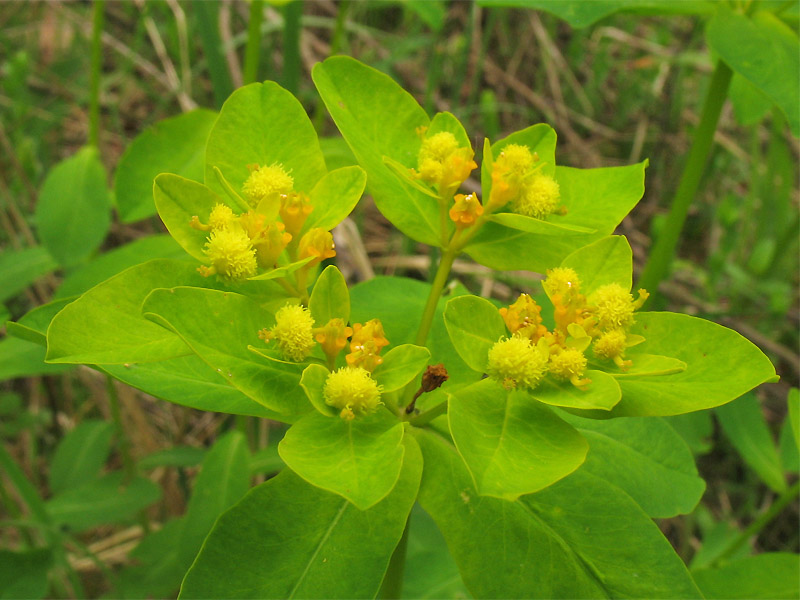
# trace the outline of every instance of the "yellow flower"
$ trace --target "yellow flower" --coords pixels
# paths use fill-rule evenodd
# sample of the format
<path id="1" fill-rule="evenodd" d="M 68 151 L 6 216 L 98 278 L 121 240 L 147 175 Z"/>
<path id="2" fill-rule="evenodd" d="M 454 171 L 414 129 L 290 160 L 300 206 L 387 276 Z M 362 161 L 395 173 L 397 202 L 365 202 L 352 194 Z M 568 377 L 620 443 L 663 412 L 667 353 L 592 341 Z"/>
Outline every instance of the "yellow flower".
<path id="1" fill-rule="evenodd" d="M 375 412 L 381 403 L 380 398 L 381 388 L 371 376 L 369 372 L 362 368 L 348 366 L 331 373 L 327 377 L 323 390 L 323 394 L 326 404 L 339 409 L 341 418 L 348 420 L 354 419 L 356 415 L 365 415 Z"/>
<path id="2" fill-rule="evenodd" d="M 279 222 L 273 222 L 258 232 L 257 236 L 253 240 L 253 244 L 256 250 L 258 263 L 262 268 L 271 269 L 275 267 L 279 257 L 292 238 L 292 236 L 284 231 L 284 224 Z"/>
<path id="3" fill-rule="evenodd" d="M 345 356 L 348 366 L 361 367 L 370 372 L 384 361 L 379 355 L 383 347 L 388 345 L 389 341 L 385 336 L 382 324 L 379 319 L 372 319 L 363 325 L 359 323 L 353 324 L 353 332 L 350 345 L 350 353 Z"/>
<path id="4" fill-rule="evenodd" d="M 547 373 L 549 351 L 546 343 L 543 339 L 535 347 L 529 340 L 516 336 L 510 338 L 502 339 L 493 345 L 488 354 L 487 374 L 502 384 L 506 389 L 525 388 L 531 389 L 535 388 Z"/>
<path id="5" fill-rule="evenodd" d="M 560 189 L 558 183 L 549 175 L 537 174 L 524 184 L 518 197 L 512 201 L 512 211 L 530 217 L 541 219 L 557 211 L 560 200 Z"/>
<path id="6" fill-rule="evenodd" d="M 625 350 L 628 345 L 626 332 L 622 329 L 613 329 L 602 334 L 594 341 L 593 348 L 594 354 L 600 358 L 611 359 L 623 370 L 628 368 L 633 362 L 629 360 L 623 360 Z"/>
<path id="7" fill-rule="evenodd" d="M 559 295 L 566 300 L 579 293 L 581 284 L 578 274 L 573 269 L 566 267 L 559 267 L 547 270 L 547 278 L 542 282 L 543 287 L 549 298 Z"/>
<path id="8" fill-rule="evenodd" d="M 330 360 L 334 360 L 339 353 L 347 344 L 347 338 L 353 334 L 353 329 L 347 326 L 342 318 L 333 318 L 326 323 L 323 327 L 315 328 L 314 335 L 317 342 L 321 344 L 323 351 Z"/>
<path id="9" fill-rule="evenodd" d="M 492 187 L 488 204 L 492 211 L 500 208 L 510 201 L 515 200 L 518 196 L 525 178 L 534 165 L 536 158 L 527 146 L 515 144 L 507 144 L 493 163 L 491 176 L 492 180 Z"/>
<path id="10" fill-rule="evenodd" d="M 280 201 L 280 217 L 286 227 L 286 231 L 294 237 L 298 234 L 309 215 L 313 210 L 313 206 L 311 205 L 307 196 L 303 194 L 292 193 L 282 195 Z"/>
<path id="11" fill-rule="evenodd" d="M 198 270 L 202 275 L 207 276 L 216 273 L 222 278 L 229 281 L 241 281 L 255 275 L 257 271 L 256 253 L 247 234 L 240 227 L 231 227 L 212 231 L 203 250 L 211 263 L 211 267 L 201 266 Z"/>
<path id="12" fill-rule="evenodd" d="M 245 181 L 243 185 L 242 190 L 251 206 L 255 207 L 264 198 L 273 194 L 287 194 L 292 191 L 294 184 L 294 180 L 284 169 L 282 165 L 276 163 L 270 166 L 248 165 L 251 172 L 249 176 Z"/>
<path id="13" fill-rule="evenodd" d="M 418 168 L 417 177 L 430 184 L 436 186 L 440 194 L 453 193 L 477 166 L 473 159 L 473 152 L 471 148 L 459 146 L 458 140 L 452 133 L 443 131 L 428 137 L 424 138 L 418 156 Z"/>
<path id="14" fill-rule="evenodd" d="M 259 337 L 267 341 L 275 339 L 284 357 L 288 360 L 299 362 L 305 359 L 310 353 L 315 343 L 312 331 L 314 322 L 309 310 L 301 305 L 287 304 L 276 312 L 276 325 L 270 330 L 264 329 L 259 332 Z"/>
<path id="15" fill-rule="evenodd" d="M 500 308 L 499 312 L 510 332 L 524 338 L 527 338 L 535 342 L 546 332 L 546 328 L 542 325 L 541 308 L 528 294 L 520 294 L 517 300 L 507 308 Z"/>
<path id="16" fill-rule="evenodd" d="M 639 298 L 634 301 L 633 297 L 627 290 L 617 283 L 611 283 L 600 287 L 590 294 L 589 302 L 594 308 L 594 313 L 598 327 L 602 330 L 606 330 L 629 327 L 634 321 L 633 313 L 636 309 L 642 306 L 649 295 L 645 290 L 639 290 Z"/>
<path id="17" fill-rule="evenodd" d="M 587 368 L 587 359 L 581 351 L 573 348 L 561 349 L 556 353 L 551 355 L 550 359 L 549 372 L 557 379 L 564 381 L 569 381 L 577 387 L 583 388 L 591 382 L 591 380 L 582 378 Z"/>
<path id="18" fill-rule="evenodd" d="M 209 221 L 207 225 L 202 223 L 196 215 L 191 218 L 190 224 L 192 228 L 203 231 L 208 231 L 224 229 L 233 226 L 236 222 L 238 218 L 228 206 L 217 202 L 213 207 L 209 216 Z"/>
<path id="19" fill-rule="evenodd" d="M 483 207 L 475 194 L 469 194 L 467 195 L 459 194 L 454 197 L 455 202 L 449 213 L 451 220 L 455 222 L 457 228 L 462 229 L 470 226 L 474 224 L 478 217 L 482 215 L 484 211 Z"/>
<path id="20" fill-rule="evenodd" d="M 315 257 L 304 267 L 310 267 L 317 264 L 325 259 L 333 257 L 336 255 L 334 242 L 331 233 L 320 228 L 313 228 L 305 233 L 300 240 L 298 248 L 299 259 L 310 257 Z"/>

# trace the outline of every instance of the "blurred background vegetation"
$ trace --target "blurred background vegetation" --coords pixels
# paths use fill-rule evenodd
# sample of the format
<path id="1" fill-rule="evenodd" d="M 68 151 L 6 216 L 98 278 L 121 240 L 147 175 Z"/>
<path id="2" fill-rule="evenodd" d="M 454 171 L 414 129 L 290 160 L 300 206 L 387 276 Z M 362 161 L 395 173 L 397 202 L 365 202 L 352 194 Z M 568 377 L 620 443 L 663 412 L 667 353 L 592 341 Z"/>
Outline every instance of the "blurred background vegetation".
<path id="1" fill-rule="evenodd" d="M 693 2 L 695 14 L 654 15 L 611 11 L 594 22 L 569 24 L 551 2 L 528 2 L 546 11 L 461 1 L 382 1 L 204 2 L 135 0 L 128 2 L 0 2 L 0 317 L 14 322 L 37 306 L 78 293 L 124 268 L 155 256 L 182 256 L 174 247 L 125 246 L 166 231 L 144 198 L 142 211 L 121 210 L 119 183 L 131 175 L 116 169 L 134 139 L 160 121 L 197 108 L 217 109 L 232 90 L 248 81 L 274 79 L 297 95 L 319 130 L 330 167 L 353 161 L 321 103 L 309 76 L 312 65 L 332 54 L 345 53 L 393 76 L 430 112 L 450 111 L 463 121 L 476 147 L 534 123 L 547 122 L 559 132 L 558 163 L 578 167 L 625 165 L 649 158 L 644 199 L 618 229 L 632 244 L 637 277 L 662 228 L 700 120 L 716 59 L 706 46 L 705 28 L 716 3 Z M 800 376 L 798 290 L 798 144 L 783 113 L 741 77 L 734 76 L 697 194 L 693 198 L 669 276 L 661 285 L 660 308 L 700 316 L 733 328 L 758 345 L 774 362 L 782 379 L 716 412 L 669 419 L 694 451 L 708 487 L 702 503 L 693 514 L 660 523 L 683 559 L 699 567 L 749 550 L 798 552 L 798 510 L 796 488 L 798 462 L 787 415 L 787 397 Z M 60 464 L 75 459 L 64 439 L 82 423 L 71 444 L 92 438 L 89 472 L 137 472 L 158 485 L 102 521 L 74 525 L 59 551 L 45 558 L 2 550 L 0 572 L 51 569 L 50 596 L 169 595 L 177 591 L 180 573 L 170 587 L 130 588 L 149 559 L 139 542 L 186 511 L 198 468 L 218 435 L 236 425 L 229 416 L 200 412 L 155 399 L 88 369 L 45 364 L 37 339 L 21 339 L 4 333 L 0 345 L 0 432 L 8 459 L 0 470 L 0 548 L 19 550 L 42 534 L 26 520 L 39 500 L 45 512 L 56 493 L 69 487 Z M 41 238 L 36 207 L 48 172 L 91 140 L 95 123 L 99 154 L 108 175 L 110 223 L 100 250 L 71 265 L 54 258 Z M 392 229 L 367 198 L 337 235 L 338 264 L 353 283 L 380 273 L 427 279 L 433 254 Z M 463 259 L 454 268 L 459 279 L 476 293 L 506 301 L 537 286 L 534 273 L 493 273 Z M 247 424 L 259 478 L 277 469 L 273 446 L 280 432 L 265 422 Z M 798 2 L 764 2 L 797 35 Z M 93 32 L 98 32 L 99 70 L 92 70 Z M 755 532 L 746 528 L 766 516 Z"/>

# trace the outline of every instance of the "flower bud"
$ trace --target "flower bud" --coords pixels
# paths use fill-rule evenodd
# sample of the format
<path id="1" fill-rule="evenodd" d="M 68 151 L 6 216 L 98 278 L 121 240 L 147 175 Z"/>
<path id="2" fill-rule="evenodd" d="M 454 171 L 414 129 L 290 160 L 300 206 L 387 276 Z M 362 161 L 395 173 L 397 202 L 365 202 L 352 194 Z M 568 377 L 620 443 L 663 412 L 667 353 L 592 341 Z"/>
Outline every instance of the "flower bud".
<path id="1" fill-rule="evenodd" d="M 503 319 L 507 327 L 512 334 L 516 334 L 520 337 L 527 338 L 535 342 L 546 332 L 546 328 L 542 324 L 541 312 L 542 308 L 527 294 L 520 294 L 517 300 L 507 308 L 500 308 L 499 312 Z"/>
<path id="2" fill-rule="evenodd" d="M 293 188 L 294 182 L 293 178 L 285 171 L 282 165 L 276 163 L 270 166 L 248 165 L 251 172 L 249 176 L 245 181 L 243 185 L 242 190 L 249 204 L 254 207 L 258 205 L 264 198 L 273 194 L 287 194 L 291 192 Z"/>
<path id="3" fill-rule="evenodd" d="M 469 194 L 467 195 L 459 194 L 454 197 L 455 203 L 449 212 L 450 219 L 455 223 L 457 228 L 461 229 L 472 226 L 476 222 L 477 218 L 483 214 L 483 207 L 475 194 Z"/>
<path id="4" fill-rule="evenodd" d="M 353 326 L 353 333 L 350 345 L 350 353 L 345 357 L 348 365 L 361 367 L 371 372 L 384 361 L 379 355 L 382 348 L 390 343 L 385 336 L 382 324 L 379 319 L 372 319 L 363 325 L 357 322 Z"/>
<path id="5" fill-rule="evenodd" d="M 321 344 L 322 349 L 328 358 L 333 361 L 339 353 L 347 344 L 347 338 L 353 334 L 353 329 L 345 324 L 344 320 L 340 318 L 333 318 L 327 322 L 324 326 L 314 329 L 314 336 L 316 341 Z"/>
<path id="6" fill-rule="evenodd" d="M 496 210 L 518 197 L 525 177 L 532 168 L 536 159 L 527 146 L 515 144 L 508 144 L 503 149 L 492 165 L 492 187 L 488 204 L 490 210 Z"/>
<path id="7" fill-rule="evenodd" d="M 301 305 L 287 304 L 276 312 L 276 323 L 271 330 L 264 329 L 259 332 L 259 337 L 267 341 L 274 339 L 285 358 L 297 362 L 304 360 L 310 353 L 315 343 L 312 331 L 314 322 L 309 310 Z"/>
<path id="8" fill-rule="evenodd" d="M 325 259 L 333 257 L 336 255 L 332 234 L 320 228 L 313 228 L 304 234 L 299 243 L 298 249 L 299 259 L 310 257 L 315 257 L 305 267 L 309 267 L 317 264 Z"/>
<path id="9" fill-rule="evenodd" d="M 298 234 L 313 208 L 309 201 L 309 198 L 305 194 L 292 193 L 281 195 L 279 215 L 285 225 L 286 231 L 294 237 Z"/>
<path id="10" fill-rule="evenodd" d="M 215 273 L 227 281 L 241 281 L 256 274 L 257 270 L 256 252 L 247 234 L 239 227 L 212 230 L 203 250 L 211 264 L 210 268 L 204 266 L 197 269 L 205 276 Z"/>

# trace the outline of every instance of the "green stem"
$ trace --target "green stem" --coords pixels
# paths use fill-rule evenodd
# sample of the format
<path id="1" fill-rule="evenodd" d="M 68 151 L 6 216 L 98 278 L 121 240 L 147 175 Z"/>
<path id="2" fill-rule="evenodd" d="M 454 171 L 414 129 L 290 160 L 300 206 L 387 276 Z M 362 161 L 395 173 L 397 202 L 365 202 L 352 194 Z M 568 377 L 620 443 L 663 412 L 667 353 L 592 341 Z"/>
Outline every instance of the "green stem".
<path id="1" fill-rule="evenodd" d="M 252 0 L 250 6 L 248 29 L 248 35 L 245 53 L 245 59 L 243 73 L 243 84 L 245 85 L 257 81 L 261 44 L 261 26 L 263 18 L 263 0 Z"/>
<path id="2" fill-rule="evenodd" d="M 303 11 L 303 0 L 294 0 L 285 5 L 283 10 L 284 22 L 283 47 L 283 85 L 289 91 L 296 95 L 299 86 L 301 66 L 300 45 L 301 20 Z"/>
<path id="3" fill-rule="evenodd" d="M 423 314 L 415 342 L 418 345 L 425 346 L 432 324 L 438 302 L 447 280 L 458 250 L 449 248 L 443 251 L 436 275 L 433 282 Z"/>
<path id="4" fill-rule="evenodd" d="M 733 556 L 739 548 L 745 544 L 754 536 L 761 532 L 765 526 L 781 513 L 783 509 L 797 497 L 800 493 L 800 481 L 796 481 L 792 486 L 785 490 L 765 512 L 754 521 L 736 538 L 727 547 L 715 560 L 715 565 Z"/>
<path id="5" fill-rule="evenodd" d="M 93 22 L 91 46 L 89 116 L 89 144 L 95 148 L 99 147 L 99 104 L 102 51 L 102 33 L 104 21 L 104 0 L 95 0 L 93 7 Z"/>
<path id="6" fill-rule="evenodd" d="M 726 98 L 732 75 L 731 69 L 722 61 L 718 59 L 702 110 L 700 123 L 695 133 L 694 138 L 678 188 L 673 199 L 666 223 L 653 248 L 648 261 L 637 283 L 637 288 L 644 288 L 651 292 L 650 303 L 658 296 L 658 284 L 667 277 L 682 229 L 692 201 L 696 195 L 712 144 L 720 114 Z"/>
<path id="7" fill-rule="evenodd" d="M 192 6 L 196 11 L 200 36 L 204 54 L 207 60 L 216 107 L 220 109 L 222 105 L 233 90 L 233 84 L 227 66 L 222 48 L 222 44 L 218 28 L 218 10 L 219 4 L 215 2 L 195 2 Z"/>
<path id="8" fill-rule="evenodd" d="M 329 56 L 333 56 L 339 53 L 342 47 L 345 34 L 346 18 L 353 0 L 341 0 L 337 6 L 337 15 L 331 39 Z M 322 135 L 327 113 L 324 103 L 320 97 L 317 103 L 312 121 L 316 130 L 318 135 Z"/>
<path id="9" fill-rule="evenodd" d="M 135 465 L 130 452 L 130 443 L 125 431 L 122 421 L 118 395 L 112 378 L 107 375 L 107 390 L 111 414 L 118 442 L 124 472 L 126 481 L 130 481 L 135 475 Z"/>
<path id="10" fill-rule="evenodd" d="M 408 420 L 410 424 L 416 427 L 420 427 L 427 424 L 436 418 L 446 413 L 447 412 L 448 404 L 446 399 L 428 410 Z"/>
<path id="11" fill-rule="evenodd" d="M 404 570 L 405 565 L 410 524 L 410 515 L 407 521 L 401 538 L 391 557 L 389 565 L 379 592 L 377 597 L 383 599 L 397 599 L 401 598 Z"/>

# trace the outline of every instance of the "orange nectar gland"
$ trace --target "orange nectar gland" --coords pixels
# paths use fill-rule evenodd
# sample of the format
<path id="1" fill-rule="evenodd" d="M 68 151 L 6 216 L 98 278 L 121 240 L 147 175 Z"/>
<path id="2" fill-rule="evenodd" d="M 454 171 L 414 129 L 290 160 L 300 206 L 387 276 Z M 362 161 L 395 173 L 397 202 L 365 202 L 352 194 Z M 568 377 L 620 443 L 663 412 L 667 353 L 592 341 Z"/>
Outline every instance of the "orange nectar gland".
<path id="1" fill-rule="evenodd" d="M 368 371 L 362 368 L 347 366 L 329 374 L 323 387 L 323 396 L 326 404 L 340 410 L 340 417 L 345 420 L 352 420 L 358 415 L 365 415 L 375 412 L 381 403 L 380 398 L 382 387 L 373 379 Z"/>
<path id="2" fill-rule="evenodd" d="M 440 132 L 423 139 L 418 156 L 418 170 L 415 176 L 436 187 L 440 194 L 453 193 L 477 166 L 473 159 L 474 153 L 469 146 L 464 147 L 460 146 L 455 136 L 449 132 Z"/>
<path id="3" fill-rule="evenodd" d="M 624 370 L 628 368 L 632 365 L 632 361 L 628 360 L 623 360 L 625 350 L 627 346 L 627 335 L 623 329 L 613 329 L 602 334 L 595 341 L 593 345 L 593 351 L 596 356 L 600 358 L 611 359 L 619 367 Z"/>
<path id="4" fill-rule="evenodd" d="M 604 331 L 629 327 L 634 321 L 633 313 L 636 309 L 641 307 L 649 296 L 648 292 L 642 289 L 638 290 L 639 298 L 634 301 L 633 297 L 627 290 L 617 283 L 612 283 L 600 287 L 589 296 L 589 302 L 593 305 L 595 318 L 599 328 Z"/>
<path id="5" fill-rule="evenodd" d="M 242 190 L 249 204 L 254 207 L 263 199 L 273 194 L 287 194 L 292 191 L 294 184 L 294 180 L 286 171 L 281 164 L 275 163 L 270 166 L 248 165 L 250 174 L 243 184 Z"/>
<path id="6" fill-rule="evenodd" d="M 353 335 L 353 329 L 345 324 L 344 320 L 340 318 L 333 318 L 323 326 L 313 330 L 315 340 L 320 344 L 325 354 L 332 362 L 347 343 L 347 338 Z"/>
<path id="7" fill-rule="evenodd" d="M 307 196 L 303 194 L 293 193 L 280 195 L 280 207 L 279 214 L 281 219 L 285 225 L 287 232 L 293 236 L 298 234 L 313 208 Z"/>
<path id="8" fill-rule="evenodd" d="M 298 251 L 298 258 L 301 260 L 308 257 L 315 257 L 304 267 L 310 267 L 317 264 L 323 260 L 329 258 L 336 256 L 334 241 L 331 233 L 320 228 L 313 228 L 303 235 L 299 242 Z"/>
<path id="9" fill-rule="evenodd" d="M 362 325 L 358 323 L 353 324 L 353 332 L 350 344 L 350 353 L 345 356 L 348 366 L 359 366 L 371 372 L 384 361 L 379 355 L 383 347 L 387 346 L 389 342 L 385 336 L 382 324 L 379 319 L 373 319 Z"/>
<path id="10" fill-rule="evenodd" d="M 542 308 L 527 294 L 520 294 L 517 300 L 507 308 L 500 308 L 499 312 L 510 332 L 520 337 L 529 339 L 535 343 L 541 337 L 548 331 L 542 324 L 541 312 Z"/>
<path id="11" fill-rule="evenodd" d="M 527 216 L 540 219 L 557 212 L 565 212 L 565 208 L 559 209 L 560 197 L 560 189 L 558 184 L 550 175 L 536 174 L 524 183 L 518 196 L 511 201 L 511 208 L 513 212 Z"/>
<path id="12" fill-rule="evenodd" d="M 515 144 L 507 144 L 494 162 L 492 168 L 492 187 L 488 204 L 491 210 L 497 210 L 509 202 L 516 199 L 520 192 L 525 177 L 532 168 L 538 157 L 530 152 L 527 146 Z"/>
<path id="13" fill-rule="evenodd" d="M 274 268 L 280 255 L 291 240 L 292 236 L 284 231 L 285 227 L 283 223 L 278 222 L 274 222 L 259 231 L 252 241 L 254 247 L 257 253 L 257 260 L 260 267 L 267 269 Z"/>
<path id="14" fill-rule="evenodd" d="M 583 377 L 587 367 L 587 359 L 581 351 L 573 348 L 562 349 L 558 346 L 554 346 L 556 353 L 550 356 L 549 372 L 557 379 L 563 381 L 569 381 L 576 387 L 583 389 L 592 381 Z"/>
<path id="15" fill-rule="evenodd" d="M 475 194 L 472 193 L 467 195 L 459 194 L 454 197 L 455 203 L 448 213 L 450 217 L 458 229 L 462 229 L 472 226 L 484 211 L 483 207 Z"/>
<path id="16" fill-rule="evenodd" d="M 265 329 L 260 330 L 258 336 L 265 341 L 275 340 L 284 358 L 297 362 L 304 360 L 310 353 L 315 343 L 312 331 L 314 322 L 309 310 L 303 306 L 291 304 L 287 304 L 276 312 L 276 323 L 271 330 Z"/>
<path id="17" fill-rule="evenodd" d="M 198 268 L 198 272 L 205 277 L 216 274 L 224 280 L 231 282 L 242 281 L 256 274 L 257 270 L 256 251 L 252 245 L 249 236 L 239 227 L 212 230 L 203 250 L 210 262 L 210 267 L 204 265 Z"/>
<path id="18" fill-rule="evenodd" d="M 488 354 L 487 375 L 498 381 L 508 390 L 519 388 L 534 389 L 547 373 L 548 367 L 549 350 L 547 342 L 543 338 L 535 346 L 527 339 L 515 335 L 510 338 L 502 339 L 494 344 Z"/>

